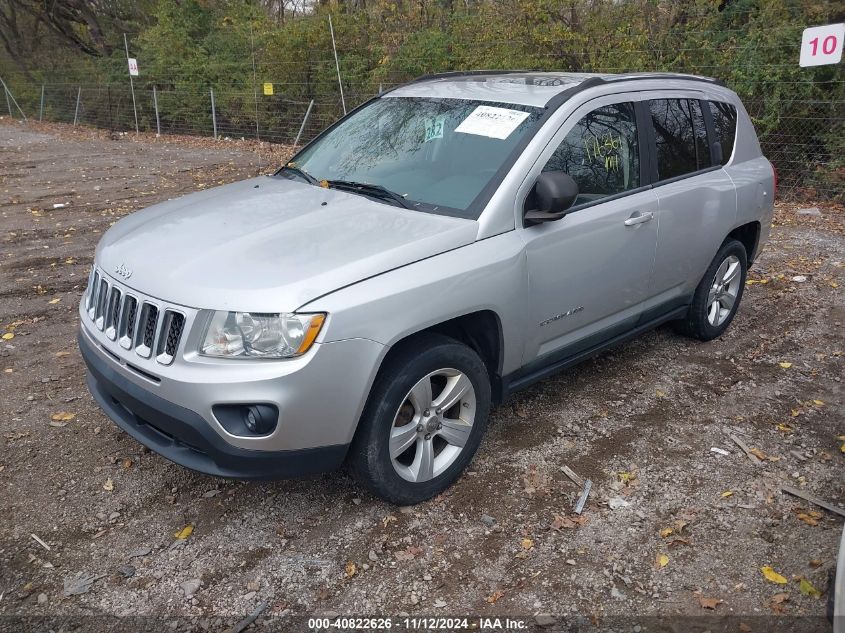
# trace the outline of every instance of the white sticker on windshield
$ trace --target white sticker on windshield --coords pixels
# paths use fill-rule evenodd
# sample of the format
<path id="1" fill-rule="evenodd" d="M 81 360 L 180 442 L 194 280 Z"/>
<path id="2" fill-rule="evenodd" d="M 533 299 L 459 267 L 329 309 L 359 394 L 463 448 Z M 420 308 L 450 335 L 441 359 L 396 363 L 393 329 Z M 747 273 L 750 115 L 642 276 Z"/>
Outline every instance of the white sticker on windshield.
<path id="1" fill-rule="evenodd" d="M 455 132 L 478 135 L 498 139 L 506 139 L 525 119 L 529 117 L 529 113 L 521 111 L 489 106 L 478 106 L 455 130 Z"/>

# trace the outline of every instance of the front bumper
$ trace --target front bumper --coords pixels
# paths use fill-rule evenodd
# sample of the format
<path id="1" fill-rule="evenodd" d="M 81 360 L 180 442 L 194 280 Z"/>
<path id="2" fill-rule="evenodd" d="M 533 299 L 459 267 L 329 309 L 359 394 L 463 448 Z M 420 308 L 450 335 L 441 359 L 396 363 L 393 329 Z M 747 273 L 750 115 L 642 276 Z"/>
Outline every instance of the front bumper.
<path id="1" fill-rule="evenodd" d="M 210 475 L 249 479 L 277 479 L 333 470 L 340 466 L 345 456 L 360 412 L 358 402 L 369 390 L 369 380 L 359 397 L 332 410 L 325 409 L 325 404 L 333 400 L 318 396 L 334 379 L 343 384 L 343 374 L 326 375 L 311 386 L 318 394 L 300 393 L 296 402 L 279 397 L 280 418 L 276 432 L 268 438 L 250 438 L 249 448 L 236 445 L 241 436 L 228 438 L 219 426 L 194 410 L 152 392 L 159 386 L 146 387 L 145 381 L 130 374 L 118 360 L 104 353 L 99 342 L 81 328 L 78 337 L 80 350 L 88 369 L 88 386 L 96 401 L 114 422 L 138 441 L 175 463 Z M 310 436 L 315 427 L 321 428 L 321 440 L 304 447 L 296 441 L 293 448 L 278 448 L 281 440 Z M 300 412 L 303 400 L 315 403 L 314 414 L 331 413 L 333 417 L 322 419 L 291 417 L 289 411 Z M 235 401 L 241 384 L 218 385 L 216 391 L 221 402 Z M 210 412 L 214 399 L 196 409 Z M 291 394 L 280 386 L 278 391 L 283 397 Z M 295 382 L 290 380 L 291 375 L 278 378 L 286 383 Z M 250 389 L 244 389 L 245 400 L 249 401 Z M 323 350 L 329 358 L 333 356 L 329 350 Z M 357 377 L 364 373 L 359 365 Z M 190 392 L 191 385 L 185 385 L 185 391 Z"/>

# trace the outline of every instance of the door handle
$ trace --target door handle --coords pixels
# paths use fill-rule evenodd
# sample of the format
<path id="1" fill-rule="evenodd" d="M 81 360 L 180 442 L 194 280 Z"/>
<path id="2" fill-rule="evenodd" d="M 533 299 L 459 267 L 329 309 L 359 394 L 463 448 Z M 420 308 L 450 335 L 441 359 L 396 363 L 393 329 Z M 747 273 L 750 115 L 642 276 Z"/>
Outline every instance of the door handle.
<path id="1" fill-rule="evenodd" d="M 623 222 L 625 226 L 632 226 L 644 223 L 649 221 L 653 219 L 654 215 L 652 212 L 640 213 L 641 212 L 636 212 Z"/>

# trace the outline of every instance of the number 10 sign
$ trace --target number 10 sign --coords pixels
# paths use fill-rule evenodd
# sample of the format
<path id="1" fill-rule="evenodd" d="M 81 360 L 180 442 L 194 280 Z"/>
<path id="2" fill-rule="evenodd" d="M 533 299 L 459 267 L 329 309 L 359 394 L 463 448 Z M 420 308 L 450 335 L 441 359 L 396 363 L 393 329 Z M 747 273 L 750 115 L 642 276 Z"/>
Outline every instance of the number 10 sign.
<path id="1" fill-rule="evenodd" d="M 845 23 L 808 28 L 803 31 L 799 65 L 805 67 L 839 63 L 842 58 L 843 48 L 843 40 L 845 40 Z"/>

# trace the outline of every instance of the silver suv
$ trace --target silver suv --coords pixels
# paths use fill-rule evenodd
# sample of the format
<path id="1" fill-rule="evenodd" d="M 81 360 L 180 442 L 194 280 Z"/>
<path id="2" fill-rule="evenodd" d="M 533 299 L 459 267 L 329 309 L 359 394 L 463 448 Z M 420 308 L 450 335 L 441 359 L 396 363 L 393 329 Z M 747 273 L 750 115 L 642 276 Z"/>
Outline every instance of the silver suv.
<path id="1" fill-rule="evenodd" d="M 457 479 L 479 446 L 491 407 L 519 389 L 666 321 L 701 341 L 716 338 L 730 325 L 742 297 L 747 270 L 769 233 L 775 189 L 775 171 L 762 154 L 751 122 L 736 94 L 709 78 L 665 74 L 599 75 L 496 71 L 428 76 L 373 98 L 322 133 L 276 173 L 170 200 L 120 220 L 102 237 L 81 308 L 80 345 L 92 394 L 110 417 L 137 440 L 176 463 L 213 475 L 242 478 L 279 478 L 335 469 L 345 463 L 376 494 L 397 504 L 415 503 L 437 494 Z"/>

